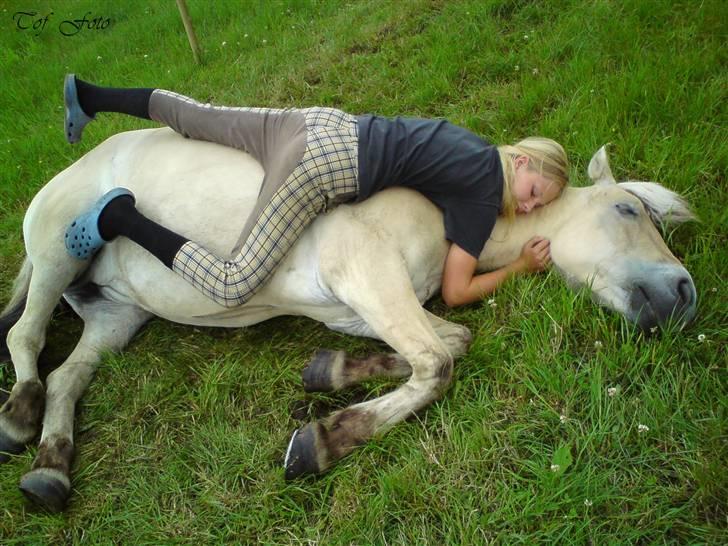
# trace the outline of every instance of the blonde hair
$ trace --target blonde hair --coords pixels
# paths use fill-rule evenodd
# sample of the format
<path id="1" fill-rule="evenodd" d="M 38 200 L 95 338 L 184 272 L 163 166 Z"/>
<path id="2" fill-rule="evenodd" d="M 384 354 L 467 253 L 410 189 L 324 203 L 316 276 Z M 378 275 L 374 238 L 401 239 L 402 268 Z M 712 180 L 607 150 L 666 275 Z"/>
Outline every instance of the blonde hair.
<path id="1" fill-rule="evenodd" d="M 502 205 L 503 212 L 507 218 L 512 219 L 515 215 L 517 203 L 513 193 L 513 187 L 515 180 L 515 168 L 514 161 L 519 156 L 525 156 L 529 158 L 528 168 L 537 171 L 541 175 L 557 184 L 561 190 L 569 183 L 569 167 L 567 155 L 562 146 L 554 140 L 542 137 L 529 137 L 513 145 L 498 146 L 498 151 L 500 156 L 504 178 L 504 183 Z"/>

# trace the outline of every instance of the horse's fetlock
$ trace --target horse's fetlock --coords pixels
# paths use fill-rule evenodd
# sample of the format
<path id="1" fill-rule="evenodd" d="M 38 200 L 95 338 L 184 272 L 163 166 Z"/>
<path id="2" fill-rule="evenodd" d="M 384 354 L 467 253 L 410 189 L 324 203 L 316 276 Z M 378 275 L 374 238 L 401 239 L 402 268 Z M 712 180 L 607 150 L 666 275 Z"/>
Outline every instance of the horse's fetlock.
<path id="1" fill-rule="evenodd" d="M 42 384 L 38 381 L 25 381 L 17 383 L 12 390 L 9 398 L 0 409 L 0 413 L 15 426 L 22 429 L 30 429 L 34 430 L 39 424 L 44 411 L 45 401 L 45 392 Z"/>
<path id="2" fill-rule="evenodd" d="M 75 449 L 71 440 L 65 437 L 53 435 L 49 437 L 41 442 L 38 452 L 32 466 L 33 470 L 40 468 L 49 468 L 57 470 L 66 475 L 70 474 L 70 467 L 75 453 Z"/>

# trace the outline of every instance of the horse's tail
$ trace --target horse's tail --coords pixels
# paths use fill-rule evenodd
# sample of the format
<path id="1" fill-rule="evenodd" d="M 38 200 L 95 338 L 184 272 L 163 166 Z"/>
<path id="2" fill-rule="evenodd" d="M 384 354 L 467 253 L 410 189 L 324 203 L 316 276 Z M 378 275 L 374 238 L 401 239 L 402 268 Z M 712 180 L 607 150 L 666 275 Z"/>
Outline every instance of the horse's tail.
<path id="1" fill-rule="evenodd" d="M 26 257 L 21 269 L 14 283 L 10 301 L 0 315 L 0 361 L 9 360 L 10 356 L 9 350 L 7 344 L 7 335 L 14 324 L 18 321 L 24 310 L 29 289 L 33 268 L 30 259 Z"/>

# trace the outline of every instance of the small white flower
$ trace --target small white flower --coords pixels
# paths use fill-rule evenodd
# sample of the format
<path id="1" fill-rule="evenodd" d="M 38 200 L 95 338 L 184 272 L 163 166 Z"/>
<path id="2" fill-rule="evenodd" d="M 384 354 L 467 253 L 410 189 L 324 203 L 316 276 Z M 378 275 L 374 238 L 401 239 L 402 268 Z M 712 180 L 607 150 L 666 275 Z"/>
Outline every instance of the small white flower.
<path id="1" fill-rule="evenodd" d="M 535 75 L 537 75 L 539 72 L 538 68 L 533 68 L 532 70 L 532 74 Z"/>
<path id="2" fill-rule="evenodd" d="M 495 308 L 497 307 L 497 303 L 493 301 L 494 302 L 490 302 L 489 304 L 491 308 Z"/>
<path id="3" fill-rule="evenodd" d="M 529 38 L 528 34 L 524 34 L 523 37 L 524 40 L 528 40 Z"/>
<path id="4" fill-rule="evenodd" d="M 703 334 L 699 334 L 697 340 L 698 338 L 698 342 L 702 343 L 706 340 L 706 336 Z"/>
<path id="5" fill-rule="evenodd" d="M 657 326 L 654 326 L 650 328 L 650 332 L 654 334 L 655 333 L 657 332 L 658 328 Z"/>
<path id="6" fill-rule="evenodd" d="M 594 342 L 594 347 L 597 349 L 602 348 L 603 345 L 601 341 L 598 340 Z"/>
<path id="7" fill-rule="evenodd" d="M 609 397 L 614 397 L 617 393 L 617 388 L 615 387 L 610 387 L 607 389 L 607 393 Z"/>
<path id="8" fill-rule="evenodd" d="M 519 65 L 515 65 L 514 68 L 515 71 L 519 71 L 520 69 Z"/>
<path id="9" fill-rule="evenodd" d="M 560 469 L 560 465 L 556 464 L 553 464 L 550 466 L 550 470 L 555 473 L 559 471 Z"/>
<path id="10" fill-rule="evenodd" d="M 566 423 L 568 419 L 566 415 L 562 414 L 561 413 L 559 420 L 560 418 L 560 423 L 564 424 L 565 423 Z"/>
<path id="11" fill-rule="evenodd" d="M 267 39 L 263 39 L 262 42 L 264 44 L 266 44 L 267 43 Z"/>
<path id="12" fill-rule="evenodd" d="M 97 56 L 97 60 L 102 60 L 102 57 L 101 56 Z"/>
<path id="13" fill-rule="evenodd" d="M 144 58 L 148 58 L 148 54 L 144 54 L 143 56 Z"/>
<path id="14" fill-rule="evenodd" d="M 593 504 L 592 500 L 586 499 L 584 501 L 584 506 L 589 507 L 591 507 Z"/>
<path id="15" fill-rule="evenodd" d="M 717 289 L 718 288 L 715 287 L 711 288 L 711 292 L 715 293 L 716 291 L 717 293 Z"/>
<path id="16" fill-rule="evenodd" d="M 592 94 L 596 91 L 593 89 L 591 89 L 590 92 Z"/>
<path id="17" fill-rule="evenodd" d="M 647 432 L 650 430 L 648 426 L 643 424 L 638 424 L 638 432 L 640 433 Z"/>
<path id="18" fill-rule="evenodd" d="M 226 40 L 225 42 L 224 40 L 221 44 L 222 47 L 226 46 L 227 44 Z"/>
<path id="19" fill-rule="evenodd" d="M 613 133 L 616 132 L 616 128 L 612 128 L 611 130 Z"/>
<path id="20" fill-rule="evenodd" d="M 245 35 L 244 33 L 244 38 L 246 38 L 250 35 L 246 33 Z"/>

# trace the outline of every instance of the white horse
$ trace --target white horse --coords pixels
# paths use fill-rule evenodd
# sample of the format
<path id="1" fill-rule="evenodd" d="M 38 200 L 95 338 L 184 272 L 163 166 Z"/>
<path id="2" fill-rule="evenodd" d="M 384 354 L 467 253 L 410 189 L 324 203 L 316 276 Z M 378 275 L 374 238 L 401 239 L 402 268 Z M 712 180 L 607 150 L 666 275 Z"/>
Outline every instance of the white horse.
<path id="1" fill-rule="evenodd" d="M 271 281 L 245 306 L 227 309 L 209 300 L 129 240 L 121 238 L 105 246 L 91 262 L 78 261 L 66 253 L 63 234 L 67 224 L 111 188 L 124 185 L 134 191 L 142 213 L 224 255 L 232 249 L 255 202 L 262 177 L 261 167 L 243 152 L 209 143 L 184 139 L 167 128 L 123 133 L 112 137 L 52 179 L 31 202 L 23 226 L 27 257 L 0 325 L 0 339 L 6 336 L 17 378 L 10 397 L 0 410 L 0 451 L 19 453 L 36 435 L 42 423 L 40 446 L 31 471 L 21 478 L 20 488 L 29 498 L 52 511 L 62 510 L 69 494 L 75 405 L 92 378 L 101 352 L 125 347 L 139 328 L 154 315 L 190 325 L 243 327 L 280 315 L 306 315 L 340 332 L 384 340 L 395 352 L 357 361 L 338 351 L 319 351 L 303 372 L 303 385 L 308 391 L 340 389 L 376 375 L 407 379 L 400 387 L 376 399 L 354 405 L 295 431 L 288 448 L 285 465 L 286 478 L 322 471 L 374 435 L 380 434 L 441 396 L 451 381 L 453 359 L 467 351 L 472 337 L 467 328 L 441 319 L 424 310 L 421 304 L 438 291 L 447 248 L 440 210 L 420 194 L 401 188 L 388 189 L 357 205 L 342 205 L 316 219 L 282 263 Z M 602 148 L 590 162 L 589 173 L 595 186 L 568 189 L 550 205 L 509 223 L 500 219 L 478 262 L 481 270 L 495 269 L 516 259 L 524 242 L 537 233 L 550 239 L 554 266 L 571 284 L 591 286 L 595 299 L 648 329 L 675 316 L 687 323 L 695 313 L 696 292 L 690 275 L 666 247 L 653 221 L 685 222 L 692 215 L 679 197 L 656 183 L 615 183 Z M 66 361 L 48 376 L 45 389 L 38 377 L 37 362 L 51 314 L 62 296 L 86 322 L 80 341 Z"/>

